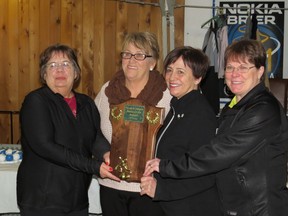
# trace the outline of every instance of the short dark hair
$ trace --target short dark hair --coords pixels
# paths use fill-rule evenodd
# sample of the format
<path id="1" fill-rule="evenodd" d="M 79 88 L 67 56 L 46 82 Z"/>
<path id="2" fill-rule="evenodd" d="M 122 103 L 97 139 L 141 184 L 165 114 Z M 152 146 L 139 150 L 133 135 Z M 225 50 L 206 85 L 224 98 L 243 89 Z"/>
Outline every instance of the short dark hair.
<path id="1" fill-rule="evenodd" d="M 46 72 L 46 67 L 48 62 L 55 53 L 62 53 L 62 54 L 67 56 L 68 58 L 72 63 L 77 76 L 76 77 L 74 81 L 75 82 L 79 80 L 80 78 L 80 74 L 81 70 L 79 65 L 76 53 L 72 48 L 66 45 L 60 44 L 56 44 L 48 47 L 40 54 L 40 60 L 39 64 L 40 72 L 40 79 L 43 84 L 47 83 L 46 82 L 44 78 L 44 76 Z"/>
<path id="2" fill-rule="evenodd" d="M 182 58 L 184 65 L 189 67 L 192 71 L 194 77 L 198 79 L 198 78 L 202 78 L 203 79 L 205 77 L 209 67 L 209 59 L 205 53 L 202 50 L 198 49 L 188 46 L 181 46 L 183 47 L 178 47 L 171 51 L 166 57 L 164 61 L 164 73 L 166 73 L 166 71 L 169 65 L 175 62 L 180 58 Z"/>
<path id="3" fill-rule="evenodd" d="M 258 69 L 262 66 L 263 66 L 265 70 L 266 66 L 266 58 L 267 58 L 265 49 L 264 48 L 260 41 L 255 40 L 251 39 L 241 39 L 243 40 L 236 41 L 231 44 L 226 48 L 224 58 L 224 64 L 226 65 L 228 60 L 233 60 L 238 61 L 240 60 L 244 62 L 247 61 L 252 64 L 254 64 L 257 69 Z M 265 72 L 264 72 L 261 78 L 263 81 Z"/>

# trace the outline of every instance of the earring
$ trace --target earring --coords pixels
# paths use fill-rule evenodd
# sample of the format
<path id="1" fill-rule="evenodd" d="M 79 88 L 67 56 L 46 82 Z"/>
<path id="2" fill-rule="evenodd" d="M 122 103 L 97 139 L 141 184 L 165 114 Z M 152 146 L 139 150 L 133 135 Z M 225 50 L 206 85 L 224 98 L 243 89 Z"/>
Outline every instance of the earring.
<path id="1" fill-rule="evenodd" d="M 152 69 L 154 68 L 150 68 L 150 71 L 154 70 Z"/>

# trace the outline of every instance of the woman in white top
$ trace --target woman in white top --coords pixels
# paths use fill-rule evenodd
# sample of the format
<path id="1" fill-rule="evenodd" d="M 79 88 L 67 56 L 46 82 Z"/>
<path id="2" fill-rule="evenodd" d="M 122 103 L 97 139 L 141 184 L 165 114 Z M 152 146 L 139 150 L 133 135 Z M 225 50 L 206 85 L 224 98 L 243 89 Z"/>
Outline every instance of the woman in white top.
<path id="1" fill-rule="evenodd" d="M 147 32 L 131 33 L 126 35 L 122 48 L 121 56 L 122 60 L 122 69 L 116 73 L 110 81 L 104 84 L 96 98 L 95 102 L 99 110 L 101 118 L 101 129 L 105 137 L 111 144 L 112 132 L 112 126 L 109 119 L 110 105 L 114 105 L 122 103 L 132 98 L 140 99 L 150 106 L 165 107 L 165 114 L 169 112 L 171 96 L 167 87 L 163 76 L 155 69 L 157 61 L 159 58 L 159 48 L 157 40 L 154 34 Z M 164 214 L 157 202 L 153 202 L 151 198 L 145 195 L 141 197 L 140 192 L 140 183 L 129 182 L 123 181 L 119 182 L 107 179 L 99 179 L 100 189 L 100 199 L 103 216 L 114 216 L 118 215 L 125 216 L 143 216 L 150 215 L 160 216 Z"/>

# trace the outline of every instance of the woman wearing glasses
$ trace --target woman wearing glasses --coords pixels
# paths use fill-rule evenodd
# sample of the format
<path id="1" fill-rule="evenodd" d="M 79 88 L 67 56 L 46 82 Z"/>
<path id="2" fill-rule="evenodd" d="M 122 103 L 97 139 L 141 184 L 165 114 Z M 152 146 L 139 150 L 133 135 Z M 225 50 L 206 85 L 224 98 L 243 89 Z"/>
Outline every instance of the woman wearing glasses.
<path id="1" fill-rule="evenodd" d="M 288 126 L 286 116 L 282 107 L 275 97 L 264 87 L 264 77 L 266 62 L 266 52 L 259 41 L 251 40 L 241 40 L 230 45 L 225 52 L 225 79 L 228 86 L 235 95 L 231 102 L 224 107 L 220 116 L 220 123 L 216 137 L 210 143 L 204 146 L 194 153 L 188 154 L 177 160 L 155 159 L 147 161 L 145 175 L 149 175 L 154 171 L 158 172 L 162 178 L 187 178 L 204 176 L 216 172 L 216 181 L 223 207 L 224 215 L 251 216 L 288 216 L 288 191 L 286 187 L 287 173 Z"/>
<path id="2" fill-rule="evenodd" d="M 17 181 L 17 198 L 20 209 L 21 216 L 88 216 L 88 190 L 91 180 L 93 174 L 103 177 L 108 177 L 117 180 L 119 179 L 111 174 L 111 168 L 102 161 L 109 155 L 110 145 L 104 137 L 100 129 L 100 116 L 93 100 L 87 96 L 79 93 L 73 90 L 74 85 L 80 77 L 80 69 L 75 52 L 70 47 L 58 44 L 49 47 L 40 55 L 40 74 L 41 80 L 44 86 L 38 89 L 33 91 L 26 96 L 20 112 L 21 130 L 21 141 L 23 152 L 23 159 L 18 170 Z"/>
<path id="3" fill-rule="evenodd" d="M 171 97 L 167 88 L 166 84 L 162 75 L 155 69 L 157 61 L 159 58 L 159 47 L 155 35 L 148 32 L 139 32 L 127 34 L 123 42 L 121 55 L 122 61 L 122 69 L 116 73 L 110 81 L 104 84 L 101 90 L 97 96 L 95 102 L 99 110 L 101 118 L 101 128 L 103 133 L 107 140 L 111 142 L 112 136 L 112 126 L 109 119 L 110 105 L 114 105 L 122 103 L 132 98 L 137 98 L 152 106 L 164 107 L 167 114 Z M 126 216 L 144 216 L 149 215 L 162 216 L 162 209 L 148 196 L 140 196 L 140 184 L 138 183 L 123 181 L 119 182 L 108 179 L 99 179 L 100 187 L 100 198 L 103 216 L 113 216 L 117 215 Z"/>

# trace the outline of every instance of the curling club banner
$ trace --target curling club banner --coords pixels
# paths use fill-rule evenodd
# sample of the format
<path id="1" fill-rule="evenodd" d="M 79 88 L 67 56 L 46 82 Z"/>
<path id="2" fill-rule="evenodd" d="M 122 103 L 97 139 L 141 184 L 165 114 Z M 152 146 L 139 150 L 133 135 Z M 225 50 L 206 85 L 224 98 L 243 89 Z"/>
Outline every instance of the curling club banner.
<path id="1" fill-rule="evenodd" d="M 245 34 L 246 26 L 246 21 L 248 16 L 256 15 L 257 23 L 257 37 L 262 43 L 265 48 L 267 55 L 267 62 L 266 69 L 269 78 L 283 78 L 283 60 L 284 38 L 284 13 L 286 11 L 281 9 L 285 8 L 285 3 L 280 1 L 262 2 L 255 2 L 251 1 L 247 2 L 230 2 L 224 1 L 226 2 L 219 2 L 220 8 L 224 7 L 223 12 L 227 17 L 228 32 L 228 36 L 229 44 L 235 40 L 241 40 Z"/>

